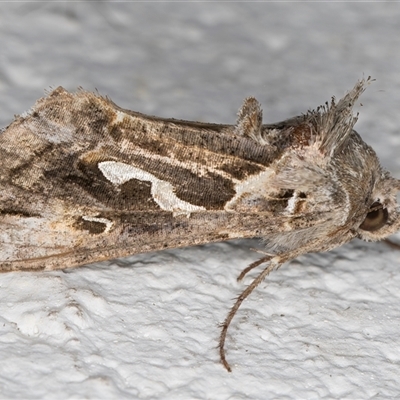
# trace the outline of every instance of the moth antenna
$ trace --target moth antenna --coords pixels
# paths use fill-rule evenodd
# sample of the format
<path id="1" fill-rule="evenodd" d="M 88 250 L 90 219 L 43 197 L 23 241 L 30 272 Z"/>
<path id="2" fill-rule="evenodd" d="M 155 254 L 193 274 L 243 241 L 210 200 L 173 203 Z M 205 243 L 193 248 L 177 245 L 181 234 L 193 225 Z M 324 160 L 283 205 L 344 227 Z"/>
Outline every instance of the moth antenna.
<path id="1" fill-rule="evenodd" d="M 250 249 L 264 254 L 266 255 L 266 256 L 252 263 L 241 272 L 237 279 L 238 282 L 242 280 L 248 272 L 249 272 L 263 263 L 266 262 L 274 256 L 274 255 L 263 252 L 256 249 Z"/>
<path id="2" fill-rule="evenodd" d="M 256 252 L 260 254 L 263 254 L 265 256 L 271 256 L 271 257 L 275 256 L 275 254 L 269 253 L 257 248 L 250 248 L 250 250 Z"/>
<path id="3" fill-rule="evenodd" d="M 400 244 L 396 243 L 391 240 L 386 238 L 386 239 L 383 240 L 387 245 L 396 250 L 400 250 Z"/>
<path id="4" fill-rule="evenodd" d="M 228 328 L 232 320 L 243 301 L 249 296 L 252 292 L 264 279 L 274 268 L 279 267 L 280 263 L 271 262 L 267 266 L 240 295 L 231 309 L 224 322 L 222 326 L 221 336 L 220 334 L 219 348 L 220 358 L 221 362 L 227 370 L 228 372 L 232 371 L 230 366 L 226 359 L 224 347 Z M 245 271 L 249 268 L 252 269 L 258 266 L 263 263 L 271 260 L 271 256 L 266 256 L 255 262 L 250 265 Z"/>

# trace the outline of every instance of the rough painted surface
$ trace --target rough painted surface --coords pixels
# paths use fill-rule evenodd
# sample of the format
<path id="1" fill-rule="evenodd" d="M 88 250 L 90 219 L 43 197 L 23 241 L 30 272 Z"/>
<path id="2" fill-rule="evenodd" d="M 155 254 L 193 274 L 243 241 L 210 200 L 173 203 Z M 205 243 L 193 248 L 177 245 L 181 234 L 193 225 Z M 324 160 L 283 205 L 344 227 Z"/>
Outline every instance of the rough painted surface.
<path id="1" fill-rule="evenodd" d="M 229 375 L 218 362 L 217 346 L 219 327 L 235 297 L 245 285 L 236 283 L 237 274 L 259 255 L 248 250 L 259 243 L 244 241 L 147 254 L 64 272 L 0 274 L 0 398 L 236 398 L 362 398 L 399 396 L 400 346 L 398 338 L 400 311 L 400 255 L 383 244 L 369 244 L 357 241 L 329 253 L 303 257 L 271 275 L 245 303 L 232 324 L 226 347 L 234 371 Z M 2 55 L 0 80 L 1 126 L 7 125 L 15 114 L 28 109 L 47 87 L 61 85 L 72 91 L 80 85 L 91 91 L 96 87 L 123 107 L 166 117 L 232 123 L 244 97 L 255 96 L 264 107 L 264 122 L 281 120 L 328 100 L 331 94 L 341 95 L 364 73 L 378 79 L 365 94 L 357 129 L 378 154 L 383 164 L 399 178 L 399 63 L 400 53 L 397 28 L 400 12 L 398 3 L 277 4 L 108 4 L 6 4 L 0 5 Z"/>

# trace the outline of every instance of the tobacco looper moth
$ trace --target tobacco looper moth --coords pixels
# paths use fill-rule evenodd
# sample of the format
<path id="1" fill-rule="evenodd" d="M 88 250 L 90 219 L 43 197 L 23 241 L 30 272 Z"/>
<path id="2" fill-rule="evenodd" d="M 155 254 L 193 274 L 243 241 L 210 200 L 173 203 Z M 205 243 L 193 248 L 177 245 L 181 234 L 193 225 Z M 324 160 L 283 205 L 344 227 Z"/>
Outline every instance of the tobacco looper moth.
<path id="1" fill-rule="evenodd" d="M 30 111 L 16 118 L 0 135 L 0 204 L 1 248 L 0 271 L 61 269 L 154 250 L 239 238 L 260 237 L 265 240 L 267 255 L 244 270 L 237 279 L 242 279 L 249 271 L 266 262 L 266 267 L 240 295 L 223 324 L 219 347 L 222 364 L 230 371 L 224 348 L 228 326 L 242 302 L 273 269 L 304 253 L 326 251 L 343 244 L 356 237 L 366 240 L 379 240 L 397 231 L 400 223 L 396 194 L 400 189 L 400 182 L 382 169 L 375 153 L 353 129 L 357 118 L 351 109 L 368 82 L 369 78 L 358 82 L 338 103 L 334 101 L 304 115 L 274 124 L 263 125 L 260 105 L 255 98 L 247 98 L 239 112 L 236 125 L 223 125 L 157 118 L 122 109 L 108 99 L 82 90 L 72 94 L 60 87 L 38 101 Z"/>

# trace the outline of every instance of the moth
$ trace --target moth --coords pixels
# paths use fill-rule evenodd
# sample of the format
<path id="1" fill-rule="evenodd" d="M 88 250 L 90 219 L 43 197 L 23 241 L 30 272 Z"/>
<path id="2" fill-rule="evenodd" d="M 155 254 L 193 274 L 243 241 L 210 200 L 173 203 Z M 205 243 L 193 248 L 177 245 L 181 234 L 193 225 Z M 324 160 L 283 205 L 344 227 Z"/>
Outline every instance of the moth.
<path id="1" fill-rule="evenodd" d="M 381 167 L 373 149 L 365 143 L 353 128 L 357 120 L 352 108 L 369 82 L 370 78 L 361 80 L 339 102 L 334 100 L 303 115 L 273 124 L 262 124 L 262 109 L 256 98 L 247 98 L 239 112 L 236 125 L 225 125 L 158 118 L 120 108 L 107 98 L 81 90 L 71 93 L 59 87 L 37 102 L 31 110 L 18 117 L 0 133 L 0 270 L 4 272 L 21 270 L 44 271 L 67 268 L 137 253 L 240 238 L 260 237 L 265 241 L 266 255 L 243 270 L 238 279 L 262 264 L 266 265 L 239 297 L 223 323 L 219 344 L 220 358 L 226 369 L 231 370 L 225 355 L 225 342 L 228 328 L 241 303 L 269 273 L 291 259 L 305 253 L 327 251 L 345 243 L 356 237 L 369 241 L 382 239 L 397 231 L 400 225 L 400 209 L 396 199 L 400 183 Z"/>

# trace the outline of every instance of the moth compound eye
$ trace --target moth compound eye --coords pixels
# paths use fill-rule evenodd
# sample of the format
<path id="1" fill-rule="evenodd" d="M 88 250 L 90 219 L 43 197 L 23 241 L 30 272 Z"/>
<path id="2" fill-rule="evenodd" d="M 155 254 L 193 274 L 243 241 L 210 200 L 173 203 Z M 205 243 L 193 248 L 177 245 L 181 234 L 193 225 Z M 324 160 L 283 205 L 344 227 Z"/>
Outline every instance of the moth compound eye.
<path id="1" fill-rule="evenodd" d="M 388 219 L 388 213 L 387 209 L 382 206 L 379 202 L 374 202 L 370 208 L 370 210 L 365 219 L 359 228 L 363 230 L 372 232 L 378 230 L 383 227 L 386 223 Z"/>

